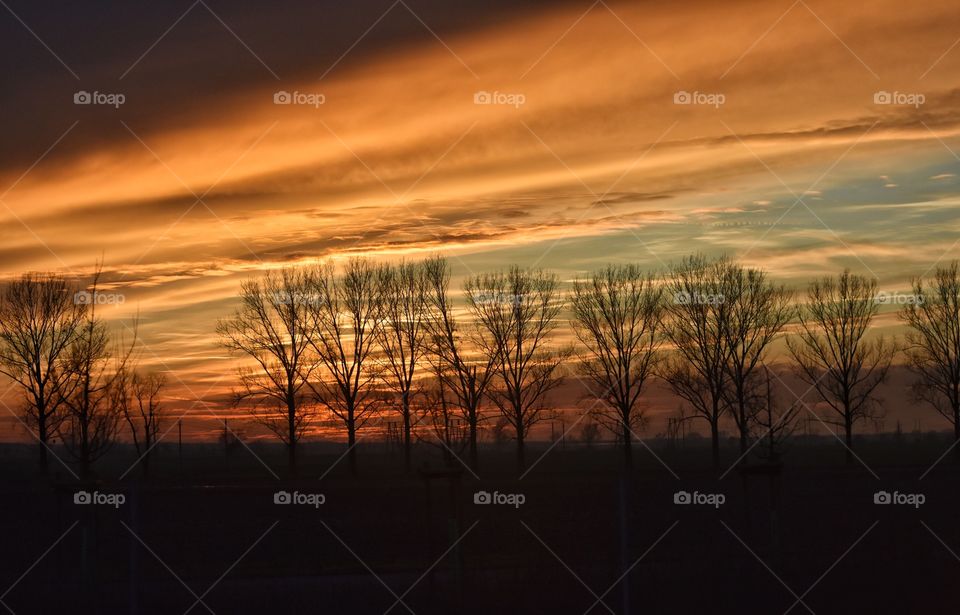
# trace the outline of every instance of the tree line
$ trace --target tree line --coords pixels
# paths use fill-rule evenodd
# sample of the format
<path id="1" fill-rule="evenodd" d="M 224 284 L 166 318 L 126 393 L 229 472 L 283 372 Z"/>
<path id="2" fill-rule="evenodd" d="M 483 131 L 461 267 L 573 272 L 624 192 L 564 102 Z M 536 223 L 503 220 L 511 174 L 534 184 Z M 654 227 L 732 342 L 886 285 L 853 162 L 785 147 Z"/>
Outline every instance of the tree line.
<path id="1" fill-rule="evenodd" d="M 88 477 L 92 465 L 109 451 L 116 441 L 122 423 L 126 423 L 144 470 L 149 467 L 149 454 L 159 434 L 161 390 L 166 380 L 163 375 L 146 373 L 139 369 L 136 350 L 137 320 L 133 320 L 124 334 L 116 335 L 98 312 L 96 298 L 100 293 L 100 269 L 98 265 L 90 283 L 82 286 L 76 281 L 56 273 L 27 273 L 4 285 L 0 299 L 0 370 L 20 393 L 20 418 L 37 440 L 41 470 L 45 473 L 49 465 L 48 452 L 55 435 L 59 437 L 69 457 L 78 464 L 82 475 Z"/>
<path id="2" fill-rule="evenodd" d="M 460 289 L 451 288 L 451 264 L 442 256 L 390 264 L 361 259 L 273 270 L 242 283 L 236 311 L 216 324 L 221 345 L 245 359 L 231 399 L 286 445 L 291 472 L 296 472 L 298 445 L 316 421 L 332 417 L 344 426 L 350 468 L 356 472 L 358 435 L 373 417 L 396 416 L 408 471 L 417 439 L 439 446 L 448 460 L 463 455 L 474 469 L 478 464 L 478 442 L 487 421 L 496 416 L 515 442 L 518 467 L 525 467 L 525 445 L 535 425 L 552 416 L 551 394 L 567 378 L 576 377 L 585 385 L 587 413 L 618 437 L 626 465 L 632 464 L 632 444 L 645 419 L 645 394 L 653 379 L 661 379 L 684 404 L 683 420 L 700 420 L 709 427 L 713 463 L 720 465 L 720 422 L 728 420 L 736 427 L 742 458 L 752 451 L 774 462 L 795 426 L 801 400 L 782 407 L 773 391 L 780 376 L 770 366 L 771 344 L 784 338 L 790 367 L 826 411 L 824 420 L 842 429 L 850 460 L 856 425 L 882 412 L 878 392 L 898 354 L 914 375 L 913 396 L 947 418 L 960 440 L 960 273 L 956 262 L 916 280 L 897 314 L 908 332 L 897 340 L 868 333 L 885 301 L 876 280 L 847 271 L 811 281 L 802 294 L 772 280 L 765 270 L 745 266 L 728 257 L 692 255 L 657 273 L 632 264 L 610 265 L 572 282 L 568 291 L 549 270 L 517 267 L 467 276 Z M 135 318 L 124 336 L 113 336 L 91 301 L 77 300 L 97 292 L 99 271 L 85 288 L 58 274 L 26 274 L 5 285 L 0 300 L 0 370 L 21 390 L 21 416 L 37 437 L 44 469 L 50 440 L 56 434 L 84 472 L 110 448 L 125 423 L 145 472 L 161 432 L 163 375 L 138 369 Z"/>

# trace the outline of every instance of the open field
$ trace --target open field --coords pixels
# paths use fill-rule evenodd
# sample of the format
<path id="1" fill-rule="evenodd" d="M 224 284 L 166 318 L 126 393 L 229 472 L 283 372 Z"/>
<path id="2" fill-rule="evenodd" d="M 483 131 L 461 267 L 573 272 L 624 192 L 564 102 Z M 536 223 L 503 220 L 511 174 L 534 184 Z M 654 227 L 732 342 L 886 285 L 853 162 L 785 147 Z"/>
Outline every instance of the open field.
<path id="1" fill-rule="evenodd" d="M 633 473 L 621 471 L 618 451 L 610 447 L 558 446 L 534 465 L 544 448 L 531 450 L 531 470 L 520 479 L 510 448 L 483 450 L 477 475 L 462 467 L 444 471 L 435 452 L 421 450 L 416 474 L 404 476 L 401 458 L 372 445 L 360 451 L 360 475 L 353 478 L 337 460 L 340 451 L 306 451 L 296 481 L 282 475 L 284 451 L 261 444 L 254 452 L 281 477 L 277 479 L 247 450 L 212 455 L 211 447 L 189 447 L 180 468 L 172 448 L 157 457 L 150 482 L 131 472 L 122 482 L 107 478 L 86 486 L 64 478 L 48 483 L 23 476 L 25 450 L 4 449 L 3 525 L 12 529 L 5 541 L 2 578 L 11 584 L 61 535 L 62 539 L 2 598 L 15 613 L 147 613 L 198 612 L 273 613 L 414 613 L 785 612 L 868 612 L 873 613 L 940 612 L 951 598 L 960 563 L 950 551 L 960 548 L 956 512 L 960 507 L 960 470 L 951 455 L 929 470 L 951 443 L 941 434 L 913 434 L 901 437 L 869 437 L 856 442 L 862 463 L 844 465 L 842 446 L 825 438 L 800 439 L 792 448 L 779 478 L 730 471 L 721 479 L 708 467 L 709 449 L 694 442 L 672 448 L 650 441 L 658 459 L 638 445 Z M 74 504 L 77 489 L 126 496 L 120 506 Z M 274 504 L 275 492 L 324 495 L 323 504 Z M 923 494 L 923 504 L 874 504 L 874 493 Z M 523 495 L 523 504 L 475 504 L 476 492 Z M 675 504 L 676 492 L 723 495 L 723 504 Z M 105 478 L 124 465 L 119 454 L 100 471 Z M 735 448 L 724 448 L 724 463 L 734 463 Z"/>

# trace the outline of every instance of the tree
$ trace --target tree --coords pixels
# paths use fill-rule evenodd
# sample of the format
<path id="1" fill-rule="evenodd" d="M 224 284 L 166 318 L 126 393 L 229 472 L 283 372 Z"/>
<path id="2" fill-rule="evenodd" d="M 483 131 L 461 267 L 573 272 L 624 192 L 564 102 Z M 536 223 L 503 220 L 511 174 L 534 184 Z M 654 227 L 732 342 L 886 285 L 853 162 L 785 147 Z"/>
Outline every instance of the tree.
<path id="1" fill-rule="evenodd" d="M 425 442 L 440 448 L 445 462 L 448 466 L 454 466 L 454 458 L 458 459 L 468 442 L 467 431 L 461 428 L 458 408 L 452 407 L 449 401 L 444 378 L 437 377 L 434 381 L 432 386 L 425 388 L 423 395 L 426 407 L 425 414 L 430 424 L 431 430 L 436 437 L 436 443 L 426 438 Z"/>
<path id="2" fill-rule="evenodd" d="M 436 376 L 441 380 L 451 404 L 458 408 L 467 424 L 468 434 L 469 463 L 475 472 L 478 468 L 478 441 L 479 427 L 484 418 L 481 406 L 494 375 L 494 367 L 498 360 L 497 355 L 477 353 L 472 341 L 478 338 L 478 327 L 476 322 L 462 322 L 457 316 L 449 294 L 450 266 L 444 257 L 434 256 L 425 261 L 424 265 L 428 288 L 428 316 L 427 320 L 429 351 L 427 357 Z"/>
<path id="3" fill-rule="evenodd" d="M 381 303 L 377 269 L 366 260 L 353 259 L 346 263 L 342 275 L 337 275 L 335 267 L 330 263 L 317 269 L 312 278 L 312 289 L 318 300 L 310 303 L 311 325 L 315 334 L 310 337 L 310 343 L 327 372 L 323 377 L 310 383 L 316 399 L 344 424 L 347 430 L 349 463 L 353 474 L 357 471 L 356 451 L 357 433 L 378 409 L 382 402 L 374 386 L 381 375 L 373 356 L 381 325 Z"/>
<path id="4" fill-rule="evenodd" d="M 822 277 L 809 285 L 806 305 L 799 311 L 800 331 L 788 339 L 788 348 L 797 365 L 799 376 L 838 417 L 830 423 L 844 427 L 847 463 L 852 462 L 853 428 L 858 421 L 876 416 L 879 401 L 875 396 L 876 389 L 885 380 L 897 347 L 880 336 L 868 340 L 866 334 L 879 308 L 877 297 L 877 282 L 845 270 L 839 277 Z"/>
<path id="5" fill-rule="evenodd" d="M 955 439 L 960 441 L 960 274 L 957 260 L 946 267 L 938 267 L 932 280 L 916 279 L 913 285 L 913 295 L 900 312 L 900 317 L 911 329 L 906 336 L 906 351 L 908 366 L 917 377 L 912 389 L 917 399 L 930 405 L 953 425 Z"/>
<path id="6" fill-rule="evenodd" d="M 651 277 L 644 275 L 636 265 L 615 266 L 611 265 L 593 274 L 589 281 L 574 283 L 571 300 L 574 332 L 584 350 L 580 354 L 580 368 L 594 389 L 591 393 L 599 405 L 596 417 L 622 434 L 626 467 L 632 466 L 631 440 L 634 429 L 642 418 L 638 405 L 646 383 L 657 363 L 662 343 L 663 292 Z"/>
<path id="7" fill-rule="evenodd" d="M 123 416 L 129 427 L 134 447 L 145 477 L 149 475 L 150 457 L 153 449 L 159 440 L 160 428 L 165 416 L 162 406 L 160 394 L 166 383 L 165 377 L 159 374 L 143 374 L 137 370 L 128 369 L 122 371 L 115 382 L 115 405 L 120 408 Z"/>
<path id="8" fill-rule="evenodd" d="M 775 464 L 780 461 L 786 442 L 795 433 L 797 426 L 796 419 L 802 407 L 802 402 L 798 400 L 784 408 L 778 402 L 773 386 L 770 368 L 762 364 L 762 370 L 758 370 L 752 378 L 755 382 L 755 392 L 752 398 L 755 409 L 751 414 L 751 420 L 755 424 L 757 433 L 763 440 L 763 444 L 757 455 L 768 464 Z"/>
<path id="9" fill-rule="evenodd" d="M 240 304 L 233 316 L 218 322 L 217 329 L 222 345 L 234 352 L 253 358 L 256 368 L 244 367 L 239 368 L 240 387 L 234 394 L 234 405 L 249 403 L 251 413 L 256 421 L 265 426 L 287 446 L 290 472 L 296 474 L 297 446 L 315 415 L 310 403 L 312 396 L 308 384 L 321 364 L 311 348 L 317 325 L 312 317 L 313 304 L 320 299 L 314 294 L 313 275 L 309 270 L 284 269 L 278 272 L 269 272 L 259 280 L 246 281 L 241 285 Z"/>
<path id="10" fill-rule="evenodd" d="M 677 351 L 665 362 L 661 374 L 674 393 L 690 404 L 695 416 L 706 420 L 710 426 L 713 463 L 718 469 L 720 464 L 719 443 L 719 421 L 729 406 L 727 391 L 730 373 L 728 362 L 732 353 L 729 333 L 732 328 L 732 311 L 726 297 L 730 261 L 726 258 L 710 260 L 700 254 L 686 258 L 668 272 L 665 285 L 667 297 L 665 308 L 667 316 L 666 336 Z"/>
<path id="11" fill-rule="evenodd" d="M 404 262 L 394 266 L 387 266 L 380 269 L 379 291 L 382 325 L 379 329 L 379 340 L 385 362 L 384 383 L 399 396 L 399 410 L 403 423 L 405 469 L 409 472 L 411 465 L 411 432 L 414 421 L 412 397 L 417 393 L 417 369 L 425 353 L 427 328 L 426 323 L 427 287 L 425 271 L 422 265 Z"/>
<path id="12" fill-rule="evenodd" d="M 115 388 L 117 380 L 126 368 L 137 342 L 137 319 L 133 322 L 131 344 L 125 345 L 122 337 L 115 345 L 106 322 L 97 315 L 96 307 L 100 302 L 99 280 L 101 271 L 98 267 L 90 287 L 78 296 L 87 298 L 82 320 L 64 357 L 63 366 L 64 375 L 59 392 L 66 413 L 57 430 L 69 455 L 80 465 L 82 478 L 89 477 L 92 464 L 108 452 L 115 443 L 119 428 L 121 411 L 115 404 Z"/>
<path id="13" fill-rule="evenodd" d="M 483 356 L 492 359 L 496 378 L 487 394 L 513 429 L 517 444 L 518 468 L 525 468 L 525 441 L 531 428 L 543 418 L 547 393 L 561 384 L 560 366 L 573 352 L 563 349 L 558 351 L 550 348 L 550 339 L 563 306 L 556 277 L 541 270 L 526 270 L 515 266 L 504 272 L 476 275 L 466 281 L 465 286 L 468 307 L 481 328 L 476 341 Z"/>
<path id="14" fill-rule="evenodd" d="M 748 451 L 751 431 L 751 380 L 756 370 L 763 365 L 767 348 L 780 333 L 793 316 L 792 294 L 782 286 L 775 286 L 762 270 L 745 268 L 734 263 L 725 261 L 721 264 L 722 286 L 728 318 L 725 328 L 725 344 L 731 353 L 726 363 L 728 387 L 727 391 L 729 408 L 740 433 L 740 450 L 742 455 Z"/>
<path id="15" fill-rule="evenodd" d="M 47 453 L 51 436 L 55 434 L 63 417 L 61 391 L 65 373 L 62 367 L 63 360 L 75 338 L 83 320 L 86 304 L 75 300 L 76 290 L 74 285 L 60 275 L 28 273 L 9 283 L 0 295 L 0 372 L 12 379 L 23 395 L 25 422 L 36 430 L 39 448 L 41 470 L 45 473 L 48 463 Z"/>

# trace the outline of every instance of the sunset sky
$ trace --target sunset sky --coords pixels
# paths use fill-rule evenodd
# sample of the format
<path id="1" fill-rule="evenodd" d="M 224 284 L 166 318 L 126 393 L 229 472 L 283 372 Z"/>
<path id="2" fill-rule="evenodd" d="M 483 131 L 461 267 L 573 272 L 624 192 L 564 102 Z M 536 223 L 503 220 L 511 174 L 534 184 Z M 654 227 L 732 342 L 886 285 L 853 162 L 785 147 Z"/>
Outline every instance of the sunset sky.
<path id="1" fill-rule="evenodd" d="M 200 399 L 215 402 L 230 386 L 237 362 L 216 345 L 215 320 L 230 313 L 241 281 L 272 267 L 353 255 L 411 259 L 438 251 L 448 254 L 458 276 L 516 264 L 550 268 L 566 281 L 605 263 L 634 261 L 656 270 L 690 252 L 727 253 L 800 289 L 810 277 L 849 268 L 879 280 L 880 288 L 895 292 L 939 263 L 960 257 L 960 5 L 954 2 L 601 2 L 384 0 L 343 3 L 280 2 L 257 8 L 210 0 L 55 8 L 11 0 L 0 8 L 0 106 L 6 119 L 0 147 L 0 248 L 5 278 L 33 269 L 85 273 L 101 258 L 109 286 L 127 300 L 104 313 L 123 320 L 139 310 L 144 366 L 170 373 L 172 406 L 187 409 Z M 124 95 L 123 105 L 74 104 L 77 92 Z M 274 103 L 296 93 L 294 104 Z"/>

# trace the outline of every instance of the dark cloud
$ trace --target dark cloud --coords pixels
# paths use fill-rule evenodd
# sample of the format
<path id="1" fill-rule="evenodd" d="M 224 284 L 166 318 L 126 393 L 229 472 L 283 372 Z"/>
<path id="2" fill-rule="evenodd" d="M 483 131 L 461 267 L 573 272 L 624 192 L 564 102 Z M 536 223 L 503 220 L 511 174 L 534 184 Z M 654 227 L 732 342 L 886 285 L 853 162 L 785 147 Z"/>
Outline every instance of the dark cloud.
<path id="1" fill-rule="evenodd" d="M 0 149 L 0 169 L 31 164 L 75 119 L 80 121 L 73 134 L 50 155 L 49 165 L 73 155 L 132 138 L 117 120 L 125 121 L 143 135 L 174 130 L 189 121 L 217 118 L 228 112 L 232 100 L 253 88 L 320 78 L 393 4 L 395 0 L 242 2 L 234 3 L 218 0 L 164 2 L 124 1 L 81 3 L 8 0 L 11 12 L 0 7 L 0 107 L 9 120 Z M 453 3 L 440 0 L 405 0 L 407 6 L 429 26 L 429 30 L 399 3 L 329 73 L 347 71 L 370 56 L 397 52 L 410 45 L 439 44 L 430 30 L 444 39 L 560 4 L 546 0 L 473 0 Z M 73 93 L 80 90 L 124 93 L 127 102 L 119 109 L 74 106 Z"/>

